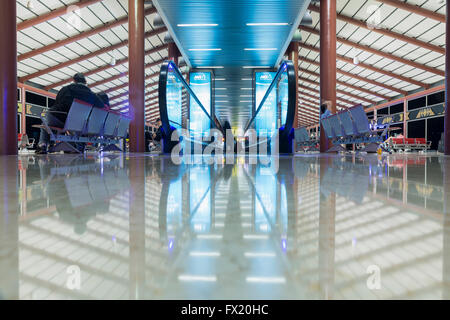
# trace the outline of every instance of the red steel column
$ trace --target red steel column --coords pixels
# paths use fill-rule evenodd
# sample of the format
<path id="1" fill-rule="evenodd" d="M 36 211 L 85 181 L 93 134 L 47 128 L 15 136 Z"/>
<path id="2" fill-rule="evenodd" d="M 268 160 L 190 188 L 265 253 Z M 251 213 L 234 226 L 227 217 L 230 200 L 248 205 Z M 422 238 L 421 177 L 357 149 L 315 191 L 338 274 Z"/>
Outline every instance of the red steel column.
<path id="1" fill-rule="evenodd" d="M 296 78 L 296 93 L 295 97 L 296 101 L 295 115 L 294 119 L 293 128 L 298 128 L 299 126 L 298 121 L 299 113 L 298 108 L 299 104 L 298 87 L 299 67 L 298 68 L 299 58 L 299 43 L 297 42 L 291 42 L 288 48 L 288 59 L 291 60 L 294 65 Z"/>
<path id="2" fill-rule="evenodd" d="M 320 3 L 320 93 L 321 103 L 327 101 L 331 101 L 331 113 L 336 113 L 336 21 L 337 17 L 336 8 L 336 0 L 322 0 Z M 325 132 L 321 126 L 320 139 L 320 151 L 324 152 L 328 150 L 331 143 L 326 137 Z"/>
<path id="3" fill-rule="evenodd" d="M 176 42 L 170 42 L 168 45 L 168 59 L 171 60 L 178 66 L 178 59 L 180 55 L 180 53 L 175 43 Z"/>
<path id="4" fill-rule="evenodd" d="M 1 109 L 0 114 L 0 155 L 17 155 L 18 151 L 17 138 L 18 131 L 17 130 L 17 48 L 16 17 L 16 0 L 3 0 L 0 12 L 0 30 L 2 30 L 0 37 L 0 105 Z"/>
<path id="5" fill-rule="evenodd" d="M 444 128 L 444 151 L 445 155 L 450 155 L 450 117 L 449 100 L 450 80 L 450 76 L 448 70 L 450 67 L 450 51 L 446 50 L 445 61 L 446 61 L 445 76 L 445 105 Z M 450 45 L 450 26 L 449 24 L 450 6 L 447 2 L 446 11 L 446 48 Z"/>
<path id="6" fill-rule="evenodd" d="M 130 152 L 145 152 L 145 67 L 145 47 L 144 43 L 145 25 L 144 0 L 129 0 L 129 104 L 130 112 L 133 118 L 130 124 L 129 132 L 130 142 Z"/>

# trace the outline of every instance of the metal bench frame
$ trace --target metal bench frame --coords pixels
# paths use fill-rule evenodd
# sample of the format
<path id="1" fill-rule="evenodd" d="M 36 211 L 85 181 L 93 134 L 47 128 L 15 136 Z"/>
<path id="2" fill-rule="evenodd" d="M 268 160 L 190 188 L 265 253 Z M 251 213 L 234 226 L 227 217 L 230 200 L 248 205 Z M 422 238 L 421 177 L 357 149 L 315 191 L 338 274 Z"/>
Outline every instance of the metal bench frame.
<path id="1" fill-rule="evenodd" d="M 106 151 L 123 151 L 115 145 L 122 139 L 126 138 L 126 133 L 131 119 L 130 119 L 110 110 L 96 108 L 91 105 L 79 100 L 75 99 L 69 111 L 63 128 L 52 127 L 48 124 L 46 116 L 48 113 L 53 114 L 60 113 L 67 114 L 63 112 L 47 110 L 41 114 L 42 125 L 49 135 L 51 140 L 57 144 L 48 151 L 53 152 L 65 151 L 82 153 L 70 143 L 89 143 L 105 145 L 101 150 Z M 100 125 L 96 124 L 99 129 L 96 133 L 89 129 L 89 121 L 94 121 L 92 118 L 99 115 L 98 110 L 102 110 L 108 113 Z M 111 114 L 119 115 L 117 122 L 113 131 L 105 135 L 105 128 L 108 118 Z"/>

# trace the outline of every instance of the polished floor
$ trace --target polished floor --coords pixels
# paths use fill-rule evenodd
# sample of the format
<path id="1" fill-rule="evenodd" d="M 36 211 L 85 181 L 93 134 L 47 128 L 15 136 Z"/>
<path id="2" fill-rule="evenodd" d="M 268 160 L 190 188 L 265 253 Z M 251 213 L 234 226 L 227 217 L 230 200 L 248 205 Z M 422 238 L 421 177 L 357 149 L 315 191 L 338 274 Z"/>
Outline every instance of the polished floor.
<path id="1" fill-rule="evenodd" d="M 208 163 L 205 158 L 175 166 L 170 158 L 151 155 L 130 155 L 78 156 L 69 155 L 0 157 L 1 202 L 0 237 L 0 299 L 450 299 L 450 158 L 433 154 L 371 155 L 304 155 L 266 159 L 235 159 L 233 163 Z"/>

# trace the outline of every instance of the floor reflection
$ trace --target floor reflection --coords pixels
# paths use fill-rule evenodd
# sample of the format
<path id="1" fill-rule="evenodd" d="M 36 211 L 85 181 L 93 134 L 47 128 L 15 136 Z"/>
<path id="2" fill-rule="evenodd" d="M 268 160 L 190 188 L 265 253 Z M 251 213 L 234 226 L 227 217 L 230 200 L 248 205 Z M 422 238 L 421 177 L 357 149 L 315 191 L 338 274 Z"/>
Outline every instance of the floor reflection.
<path id="1" fill-rule="evenodd" d="M 195 163 L 175 165 L 170 158 L 132 155 L 78 156 L 28 156 L 0 158 L 2 170 L 0 191 L 3 197 L 0 242 L 0 298 L 7 299 L 327 299 L 406 299 L 450 298 L 450 227 L 448 212 L 450 189 L 450 159 L 441 156 L 404 154 L 384 157 L 355 155 L 343 156 L 316 155 L 259 160 L 238 158 L 231 164 L 223 160 L 210 164 L 204 158 Z M 79 289 L 71 284 L 78 275 L 70 270 L 79 270 Z"/>

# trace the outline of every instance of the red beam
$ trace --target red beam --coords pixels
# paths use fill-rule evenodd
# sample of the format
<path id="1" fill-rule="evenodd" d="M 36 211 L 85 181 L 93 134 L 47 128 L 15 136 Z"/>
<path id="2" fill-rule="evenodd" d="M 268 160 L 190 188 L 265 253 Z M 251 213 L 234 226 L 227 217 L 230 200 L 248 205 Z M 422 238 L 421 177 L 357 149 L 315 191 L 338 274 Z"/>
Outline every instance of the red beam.
<path id="1" fill-rule="evenodd" d="M 63 6 L 56 9 L 47 13 L 41 15 L 24 21 L 17 24 L 17 31 L 21 31 L 27 28 L 29 28 L 39 24 L 56 18 L 64 15 L 68 13 L 67 9 L 71 6 L 76 6 L 80 9 L 88 6 L 103 1 L 101 0 L 82 0 L 71 4 L 67 6 Z"/>
<path id="2" fill-rule="evenodd" d="M 56 49 L 62 46 L 67 45 L 91 36 L 111 29 L 115 27 L 119 26 L 128 22 L 128 16 L 125 16 L 117 20 L 109 22 L 101 26 L 83 32 L 74 36 L 61 40 L 55 42 L 49 45 L 39 48 L 33 49 L 26 53 L 19 55 L 17 58 L 19 62 L 46 52 L 52 50 Z M 152 7 L 145 10 L 145 16 L 156 12 L 156 9 Z"/>
<path id="3" fill-rule="evenodd" d="M 369 30 L 369 31 L 379 33 L 397 40 L 399 40 L 424 48 L 428 49 L 428 50 L 437 52 L 443 55 L 445 54 L 445 48 L 423 41 L 398 33 L 382 28 L 373 28 L 369 27 L 365 21 L 358 20 L 341 14 L 337 14 L 338 19 L 347 23 L 355 25 L 361 28 Z M 319 7 L 314 5 L 310 5 L 309 10 L 316 12 L 320 11 Z"/>
<path id="4" fill-rule="evenodd" d="M 55 71 L 86 60 L 96 57 L 100 55 L 120 48 L 128 45 L 128 40 L 124 41 L 116 44 L 93 52 L 73 59 L 71 59 L 65 62 L 59 63 L 56 65 L 19 78 L 19 82 L 24 82 L 29 80 Z M 164 27 L 150 31 L 146 33 L 146 38 L 154 36 L 166 31 L 167 29 Z"/>
<path id="5" fill-rule="evenodd" d="M 381 2 L 388 5 L 420 15 L 443 23 L 446 23 L 446 16 L 423 8 L 406 2 L 395 0 L 377 0 L 375 1 Z"/>

